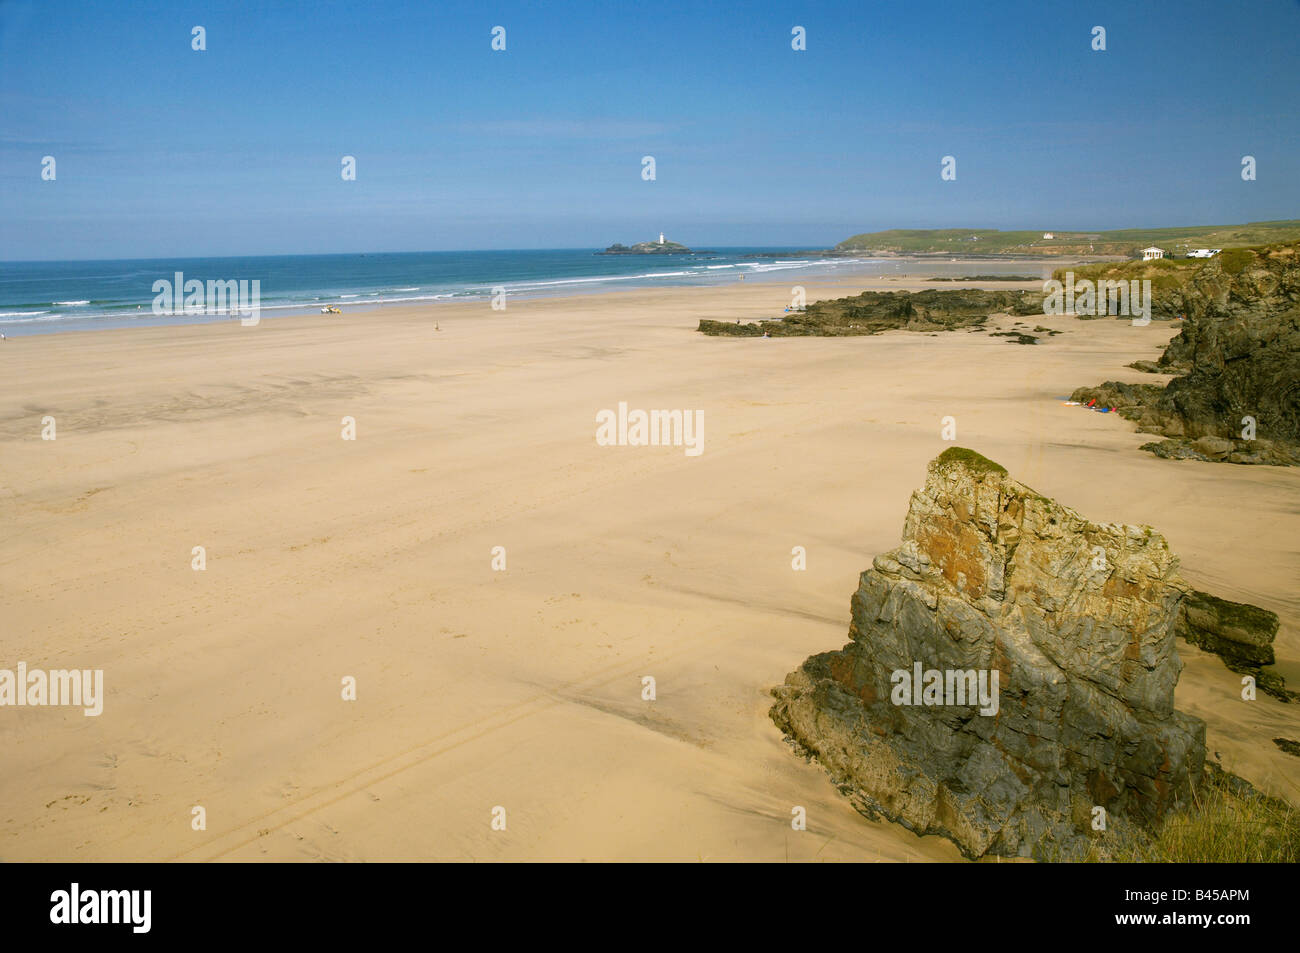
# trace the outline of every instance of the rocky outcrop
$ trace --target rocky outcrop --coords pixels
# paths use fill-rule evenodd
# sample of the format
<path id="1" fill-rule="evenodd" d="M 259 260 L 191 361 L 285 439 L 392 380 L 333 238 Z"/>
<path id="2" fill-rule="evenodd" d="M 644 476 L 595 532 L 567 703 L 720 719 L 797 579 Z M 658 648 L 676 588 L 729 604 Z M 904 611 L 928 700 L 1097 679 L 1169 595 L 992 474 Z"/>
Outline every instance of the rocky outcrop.
<path id="1" fill-rule="evenodd" d="M 1004 469 L 971 451 L 953 448 L 931 462 L 924 488 L 913 493 L 900 548 L 876 557 L 853 596 L 850 641 L 842 650 L 812 656 L 774 691 L 773 721 L 806 753 L 820 762 L 863 814 L 884 816 L 920 834 L 935 833 L 952 839 L 967 856 L 1078 856 L 1103 809 L 1108 829 L 1152 830 L 1189 799 L 1205 757 L 1205 723 L 1174 709 L 1174 690 L 1182 666 L 1175 648 L 1175 629 L 1186 587 L 1178 578 L 1178 562 L 1160 535 L 1145 527 L 1095 523 L 1010 478 Z"/>
<path id="2" fill-rule="evenodd" d="M 646 241 L 627 246 L 620 243 L 616 243 L 597 253 L 599 255 L 653 255 L 676 254 L 696 254 L 691 249 L 679 243 L 668 241 Z"/>
<path id="3" fill-rule="evenodd" d="M 1279 628 L 1279 617 L 1271 611 L 1248 604 L 1232 602 L 1186 586 L 1175 631 L 1178 636 L 1206 651 L 1217 654 L 1231 671 L 1252 676 L 1261 690 L 1283 702 L 1300 701 L 1300 694 L 1287 689 L 1283 678 L 1270 668 L 1275 662 L 1273 644 Z"/>
<path id="4" fill-rule="evenodd" d="M 864 292 L 858 295 L 813 302 L 804 310 L 790 314 L 780 319 L 741 324 L 705 319 L 700 321 L 698 331 L 710 335 L 743 336 L 853 336 L 874 334 L 888 330 L 931 331 L 950 330 L 983 325 L 992 314 L 1038 315 L 1042 313 L 1043 299 L 1039 293 L 972 289 L 942 290 L 927 289 L 919 292 Z"/>
<path id="5" fill-rule="evenodd" d="M 1248 464 L 1300 465 L 1300 242 L 1253 249 L 1232 249 L 1209 261 L 1187 281 L 1153 296 L 1153 316 L 1187 318 L 1154 367 L 1159 371 L 1182 374 L 1164 387 L 1109 382 L 1098 387 L 1077 389 L 1071 398 L 1084 402 L 1095 399 L 1137 422 L 1139 431 L 1168 438 L 1141 447 L 1163 457 Z"/>
<path id="6" fill-rule="evenodd" d="M 1256 668 L 1274 664 L 1273 642 L 1279 627 L 1279 617 L 1274 613 L 1248 604 L 1234 603 L 1194 589 L 1189 591 L 1183 603 L 1178 633 L 1189 642 L 1221 656 L 1227 661 Z"/>

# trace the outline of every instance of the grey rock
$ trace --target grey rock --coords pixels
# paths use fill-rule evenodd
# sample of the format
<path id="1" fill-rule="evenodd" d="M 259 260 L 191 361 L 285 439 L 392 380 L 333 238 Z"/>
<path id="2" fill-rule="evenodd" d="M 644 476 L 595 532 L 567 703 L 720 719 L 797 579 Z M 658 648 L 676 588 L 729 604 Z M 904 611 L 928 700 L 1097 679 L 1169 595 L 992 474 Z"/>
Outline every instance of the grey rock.
<path id="1" fill-rule="evenodd" d="M 1205 758 L 1205 723 L 1174 709 L 1174 690 L 1181 669 L 1174 633 L 1187 587 L 1178 577 L 1178 562 L 1163 537 L 1148 528 L 1094 522 L 1011 479 L 1003 469 L 971 451 L 953 448 L 931 462 L 925 487 L 913 494 L 900 547 L 862 573 L 851 606 L 850 642 L 841 650 L 812 656 L 773 691 L 772 720 L 804 751 L 820 762 L 863 814 L 886 817 L 917 833 L 947 836 L 968 856 L 1077 856 L 1087 848 L 1094 808 L 1105 808 L 1108 829 L 1155 829 L 1169 813 L 1188 803 Z M 914 674 L 919 663 L 923 672 L 998 674 L 996 712 L 989 713 L 979 698 L 935 692 L 937 704 L 899 704 L 899 672 Z"/>

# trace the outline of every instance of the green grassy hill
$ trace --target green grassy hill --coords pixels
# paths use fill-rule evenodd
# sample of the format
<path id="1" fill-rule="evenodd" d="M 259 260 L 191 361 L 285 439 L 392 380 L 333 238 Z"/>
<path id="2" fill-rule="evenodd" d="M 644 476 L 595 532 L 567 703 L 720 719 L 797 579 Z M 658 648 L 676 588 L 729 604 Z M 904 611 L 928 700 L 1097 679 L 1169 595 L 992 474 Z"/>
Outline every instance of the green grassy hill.
<path id="1" fill-rule="evenodd" d="M 838 244 L 835 251 L 889 252 L 903 254 L 992 255 L 1134 255 L 1142 246 L 1155 245 L 1173 254 L 1185 255 L 1188 250 L 1205 247 L 1225 249 L 1300 239 L 1300 220 L 1280 220 L 1236 225 L 1114 230 L 1093 232 L 1051 230 L 1052 239 L 1043 239 L 1044 230 L 1024 231 L 1002 231 L 994 229 L 900 229 L 855 235 Z"/>

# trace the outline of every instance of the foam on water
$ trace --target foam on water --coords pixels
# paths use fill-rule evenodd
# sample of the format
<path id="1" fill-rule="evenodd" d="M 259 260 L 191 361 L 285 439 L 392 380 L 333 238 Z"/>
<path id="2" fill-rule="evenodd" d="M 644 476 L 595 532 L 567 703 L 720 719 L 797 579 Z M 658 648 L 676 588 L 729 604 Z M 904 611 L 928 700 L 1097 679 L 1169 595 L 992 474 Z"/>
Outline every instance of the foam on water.
<path id="1" fill-rule="evenodd" d="M 705 285 L 735 282 L 743 275 L 757 281 L 815 280 L 816 275 L 893 265 L 866 258 L 795 257 L 799 249 L 780 249 L 778 258 L 766 249 L 723 249 L 709 252 L 658 257 L 597 255 L 591 250 L 442 252 L 76 262 L 0 262 L 0 330 L 13 329 L 15 334 L 45 333 L 66 329 L 103 328 L 210 321 L 248 312 L 243 303 L 196 308 L 161 298 L 167 307 L 155 312 L 155 281 L 173 282 L 178 271 L 185 282 L 236 281 L 259 281 L 262 315 L 309 314 L 331 305 L 364 310 L 380 305 L 490 299 L 502 287 L 510 297 L 537 297 L 594 292 L 609 288 Z"/>

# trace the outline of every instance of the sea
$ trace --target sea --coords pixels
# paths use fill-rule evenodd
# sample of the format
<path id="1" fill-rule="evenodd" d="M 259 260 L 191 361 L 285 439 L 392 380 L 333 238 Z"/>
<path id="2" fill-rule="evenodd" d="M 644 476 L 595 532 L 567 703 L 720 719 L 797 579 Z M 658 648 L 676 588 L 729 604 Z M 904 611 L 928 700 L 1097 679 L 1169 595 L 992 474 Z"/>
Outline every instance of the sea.
<path id="1" fill-rule="evenodd" d="M 155 289 L 155 282 L 182 280 L 260 282 L 260 318 L 319 312 L 323 307 L 337 307 L 344 313 L 364 312 L 384 305 L 493 299 L 503 288 L 506 300 L 597 292 L 616 289 L 721 284 L 745 281 L 789 281 L 793 287 L 803 280 L 850 274 L 889 274 L 901 268 L 897 260 L 822 256 L 810 248 L 728 248 L 684 254 L 662 255 L 602 255 L 591 249 L 462 251 L 28 262 L 0 262 L 0 332 L 10 336 L 154 325 L 207 323 L 235 320 L 234 312 L 201 306 L 190 308 Z M 1026 273 L 1024 264 L 986 262 L 949 267 L 949 273 Z M 927 270 L 944 274 L 944 265 L 926 265 Z"/>

